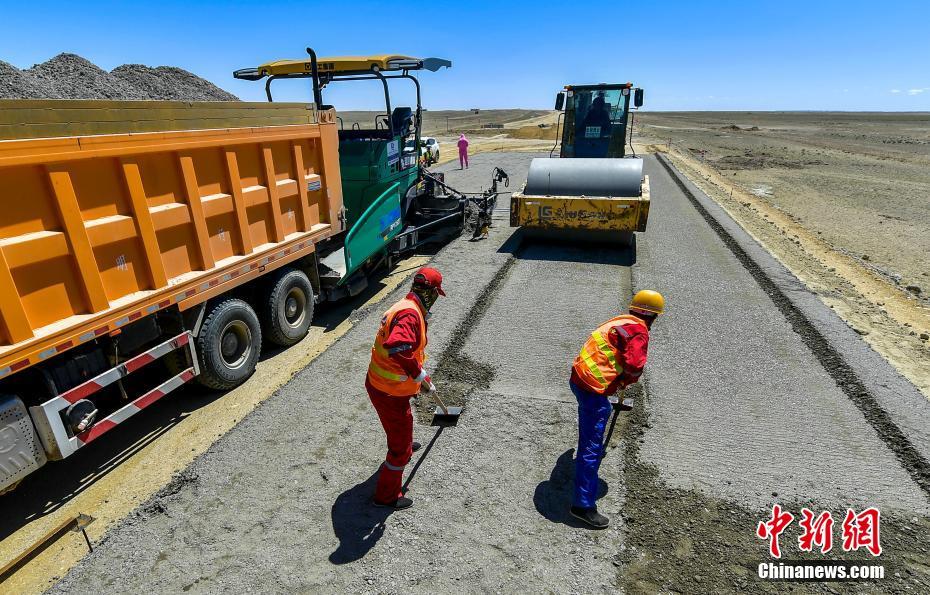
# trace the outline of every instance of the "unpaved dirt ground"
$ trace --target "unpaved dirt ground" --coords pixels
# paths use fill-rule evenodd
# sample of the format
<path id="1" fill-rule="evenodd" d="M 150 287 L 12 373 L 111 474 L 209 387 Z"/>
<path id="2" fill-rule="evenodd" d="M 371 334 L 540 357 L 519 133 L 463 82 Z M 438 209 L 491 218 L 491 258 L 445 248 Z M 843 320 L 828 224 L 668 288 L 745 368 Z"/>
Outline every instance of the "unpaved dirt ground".
<path id="1" fill-rule="evenodd" d="M 488 152 L 549 152 L 554 143 L 557 112 L 545 110 L 511 109 L 480 110 L 478 115 L 468 110 L 428 110 L 423 112 L 423 136 L 433 136 L 440 142 L 440 157 L 438 163 L 443 164 L 458 160 L 457 141 L 460 133 L 465 133 L 470 142 L 469 151 L 471 155 Z M 339 113 L 343 127 L 348 128 L 357 123 L 362 127 L 371 127 L 379 112 L 369 111 L 348 111 Z M 501 125 L 501 128 L 481 128 L 487 124 Z M 546 127 L 540 128 L 540 123 Z"/>
<path id="2" fill-rule="evenodd" d="M 930 299 L 930 152 L 930 114 L 738 113 L 648 113 L 637 114 L 638 131 L 658 144 L 666 144 L 671 137 L 673 146 L 695 153 L 705 151 L 704 162 L 727 176 L 733 183 L 768 200 L 840 250 L 860 258 L 867 256 L 868 262 L 901 286 L 916 285 L 925 299 Z"/>
<path id="3" fill-rule="evenodd" d="M 896 368 L 930 397 L 930 181 L 930 114 L 731 113 L 638 113 L 637 128 L 642 144 L 667 153 L 671 160 L 828 304 Z"/>
<path id="4" fill-rule="evenodd" d="M 431 320 L 429 352 L 439 389 L 467 407 L 457 427 L 438 430 L 426 425 L 428 405 L 421 403 L 414 435 L 426 445 L 407 470 L 413 509 L 392 514 L 368 506 L 376 470 L 384 455 L 383 435 L 362 386 L 379 309 L 366 313 L 344 336 L 118 527 L 55 588 L 55 592 L 303 592 L 774 592 L 926 592 L 930 587 L 926 550 L 930 526 L 930 403 L 692 184 L 678 181 L 652 157 L 646 160 L 654 201 L 648 232 L 638 235 L 635 250 L 519 241 L 500 213 L 487 241 L 455 241 L 432 260 L 445 275 L 448 297 L 438 302 Z M 591 327 L 620 309 L 634 289 L 659 287 L 669 298 L 669 312 L 654 329 L 649 367 L 632 415 L 624 416 L 601 470 L 604 486 L 599 505 L 613 520 L 610 530 L 595 533 L 575 526 L 566 515 L 572 484 L 576 410 L 566 383 L 571 360 Z M 801 505 L 842 515 L 846 507 L 880 506 L 887 578 L 879 583 L 765 583 L 756 578 L 755 567 L 767 559 L 767 544 L 755 536 L 755 527 L 775 501 L 797 514 Z M 532 154 L 479 154 L 468 171 L 448 170 L 448 181 L 481 183 L 496 164 L 521 180 Z M 795 523 L 781 540 L 789 558 L 817 559 L 824 556 L 797 553 Z M 827 557 L 860 560 L 837 547 Z M 381 306 L 403 294 L 398 289 Z"/>
<path id="5" fill-rule="evenodd" d="M 433 110 L 427 109 L 422 112 L 422 135 L 427 136 L 450 134 L 479 129 L 485 124 L 501 125 L 507 128 L 518 127 L 550 119 L 550 112 L 546 110 L 516 109 L 494 109 L 480 110 L 477 114 L 470 110 Z M 375 111 L 339 111 L 338 115 L 342 118 L 342 125 L 347 129 L 357 122 L 361 128 L 373 128 L 376 116 L 383 113 Z M 489 131 L 498 130 L 488 128 Z"/>

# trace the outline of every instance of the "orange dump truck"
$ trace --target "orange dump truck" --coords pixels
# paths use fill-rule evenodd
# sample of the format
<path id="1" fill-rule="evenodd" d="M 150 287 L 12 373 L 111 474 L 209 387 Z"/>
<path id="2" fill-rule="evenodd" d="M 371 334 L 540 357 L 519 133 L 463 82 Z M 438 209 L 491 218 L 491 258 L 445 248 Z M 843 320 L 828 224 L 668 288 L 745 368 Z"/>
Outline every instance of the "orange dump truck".
<path id="1" fill-rule="evenodd" d="M 306 116 L 307 124 L 97 135 L 0 141 L 0 491 L 7 490 L 48 461 L 67 457 L 195 377 L 207 387 L 226 390 L 244 381 L 255 368 L 263 339 L 281 345 L 293 344 L 306 335 L 319 286 L 318 248 L 344 228 L 335 112 L 323 111 Z"/>

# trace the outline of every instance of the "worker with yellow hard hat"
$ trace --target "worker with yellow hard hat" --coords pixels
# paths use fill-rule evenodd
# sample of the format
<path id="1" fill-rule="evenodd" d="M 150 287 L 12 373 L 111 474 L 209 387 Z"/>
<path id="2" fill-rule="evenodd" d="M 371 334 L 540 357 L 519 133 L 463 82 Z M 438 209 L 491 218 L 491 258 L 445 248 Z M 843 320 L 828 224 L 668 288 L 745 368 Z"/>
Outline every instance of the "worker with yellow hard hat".
<path id="1" fill-rule="evenodd" d="M 592 527 L 602 529 L 608 527 L 609 519 L 597 511 L 598 470 L 603 454 L 603 440 L 606 424 L 613 408 L 624 408 L 619 399 L 614 396 L 618 391 L 638 381 L 646 363 L 650 329 L 655 320 L 664 310 L 664 297 L 654 290 L 643 290 L 636 293 L 629 306 L 628 313 L 617 316 L 601 324 L 588 338 L 574 362 L 569 385 L 578 400 L 579 439 L 575 461 L 575 486 L 573 502 L 570 511 L 572 515 Z"/>

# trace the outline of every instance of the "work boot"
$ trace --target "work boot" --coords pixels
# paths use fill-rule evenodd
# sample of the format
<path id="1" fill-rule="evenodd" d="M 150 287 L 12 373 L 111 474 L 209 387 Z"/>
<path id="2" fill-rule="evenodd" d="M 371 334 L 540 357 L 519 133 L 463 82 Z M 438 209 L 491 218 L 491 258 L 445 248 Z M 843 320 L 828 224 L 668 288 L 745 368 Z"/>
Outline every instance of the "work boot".
<path id="1" fill-rule="evenodd" d="M 597 512 L 597 507 L 587 508 L 572 506 L 570 510 L 570 514 L 588 525 L 596 529 L 604 529 L 608 527 L 609 523 L 609 518 Z"/>
<path id="2" fill-rule="evenodd" d="M 417 441 L 413 441 L 412 444 L 412 450 L 413 452 L 417 452 L 423 446 Z"/>
<path id="3" fill-rule="evenodd" d="M 414 502 L 410 499 L 405 497 L 398 497 L 395 501 L 387 503 L 380 503 L 376 501 L 373 501 L 373 506 L 381 508 L 389 508 L 395 510 L 400 510 L 408 508 L 412 506 Z"/>

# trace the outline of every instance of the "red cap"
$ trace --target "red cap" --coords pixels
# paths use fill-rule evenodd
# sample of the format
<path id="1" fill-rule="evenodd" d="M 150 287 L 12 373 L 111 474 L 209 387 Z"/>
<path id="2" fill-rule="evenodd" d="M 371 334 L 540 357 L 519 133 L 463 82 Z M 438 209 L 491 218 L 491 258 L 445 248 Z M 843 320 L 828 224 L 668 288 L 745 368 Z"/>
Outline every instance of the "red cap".
<path id="1" fill-rule="evenodd" d="M 446 295 L 441 286 L 442 280 L 442 274 L 437 270 L 430 267 L 422 267 L 416 274 L 414 278 L 414 283 L 438 289 L 438 294 L 444 296 Z"/>

